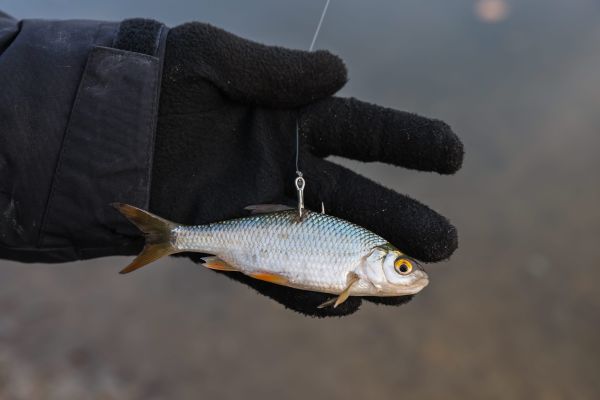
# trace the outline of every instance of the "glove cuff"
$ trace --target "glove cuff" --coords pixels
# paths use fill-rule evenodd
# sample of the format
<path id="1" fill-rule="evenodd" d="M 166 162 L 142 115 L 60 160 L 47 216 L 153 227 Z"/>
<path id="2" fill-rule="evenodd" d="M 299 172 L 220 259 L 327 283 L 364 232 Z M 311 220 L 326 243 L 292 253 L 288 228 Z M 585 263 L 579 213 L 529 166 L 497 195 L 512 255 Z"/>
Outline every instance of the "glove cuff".
<path id="1" fill-rule="evenodd" d="M 164 59 L 164 53 L 168 28 L 163 24 L 154 20 L 138 18 L 124 20 L 121 23 L 114 42 L 114 47 L 123 50 L 140 53 L 157 57 L 162 60 Z"/>

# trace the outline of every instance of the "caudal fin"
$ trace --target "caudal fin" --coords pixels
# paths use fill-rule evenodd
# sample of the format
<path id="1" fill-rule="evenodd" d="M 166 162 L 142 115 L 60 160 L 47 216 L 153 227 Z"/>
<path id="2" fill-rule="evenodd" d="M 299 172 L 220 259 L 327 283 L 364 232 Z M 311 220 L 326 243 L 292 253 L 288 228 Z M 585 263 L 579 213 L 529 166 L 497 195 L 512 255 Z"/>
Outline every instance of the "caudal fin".
<path id="1" fill-rule="evenodd" d="M 119 272 L 122 274 L 126 274 L 142 267 L 162 257 L 178 252 L 171 244 L 171 234 L 172 230 L 176 225 L 171 222 L 146 211 L 130 205 L 122 203 L 112 203 L 111 205 L 115 208 L 132 223 L 137 226 L 140 231 L 144 233 L 146 239 L 145 246 L 140 254 L 126 267 Z"/>

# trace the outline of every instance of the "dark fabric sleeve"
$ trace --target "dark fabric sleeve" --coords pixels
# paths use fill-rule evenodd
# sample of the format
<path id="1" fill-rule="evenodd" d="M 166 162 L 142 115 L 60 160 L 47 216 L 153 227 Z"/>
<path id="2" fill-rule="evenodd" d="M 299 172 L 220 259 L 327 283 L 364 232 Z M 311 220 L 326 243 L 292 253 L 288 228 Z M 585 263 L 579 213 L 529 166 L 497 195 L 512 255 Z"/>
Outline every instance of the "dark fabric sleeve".
<path id="1" fill-rule="evenodd" d="M 120 23 L 93 21 L 53 21 L 33 20 L 15 21 L 0 17 L 0 257 L 25 262 L 59 262 L 110 255 L 135 253 L 139 248 L 138 234 L 108 204 L 117 200 L 148 208 L 151 171 L 162 62 L 166 30 L 162 24 L 146 20 L 131 20 Z"/>
<path id="2" fill-rule="evenodd" d="M 1 10 L 0 11 L 0 18 L 9 19 L 15 19 Z"/>
<path id="3" fill-rule="evenodd" d="M 0 55 L 4 50 L 12 41 L 17 34 L 19 30 L 18 22 L 11 17 L 1 11 L 0 12 Z"/>

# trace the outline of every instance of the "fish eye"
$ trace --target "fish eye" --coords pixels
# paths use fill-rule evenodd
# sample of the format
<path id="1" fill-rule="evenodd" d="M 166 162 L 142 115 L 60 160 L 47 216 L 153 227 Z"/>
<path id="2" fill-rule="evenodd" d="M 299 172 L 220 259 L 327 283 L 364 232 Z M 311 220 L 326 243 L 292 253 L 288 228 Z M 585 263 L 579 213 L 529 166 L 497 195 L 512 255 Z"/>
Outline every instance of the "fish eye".
<path id="1" fill-rule="evenodd" d="M 394 266 L 394 270 L 401 275 L 407 275 L 412 272 L 413 268 L 413 265 L 411 261 L 405 258 L 399 258 L 395 261 Z"/>

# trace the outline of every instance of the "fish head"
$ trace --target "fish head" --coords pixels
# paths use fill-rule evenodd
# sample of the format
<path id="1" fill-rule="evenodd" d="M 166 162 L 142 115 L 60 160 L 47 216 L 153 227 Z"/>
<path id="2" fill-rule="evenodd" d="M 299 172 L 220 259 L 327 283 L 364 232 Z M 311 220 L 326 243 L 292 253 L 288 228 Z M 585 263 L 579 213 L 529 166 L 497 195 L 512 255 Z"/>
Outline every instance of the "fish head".
<path id="1" fill-rule="evenodd" d="M 377 290 L 379 294 L 391 296 L 411 295 L 417 293 L 427 286 L 429 282 L 427 274 L 417 261 L 405 255 L 391 245 L 377 246 L 367 258 L 365 266 L 365 274 L 367 279 Z"/>

